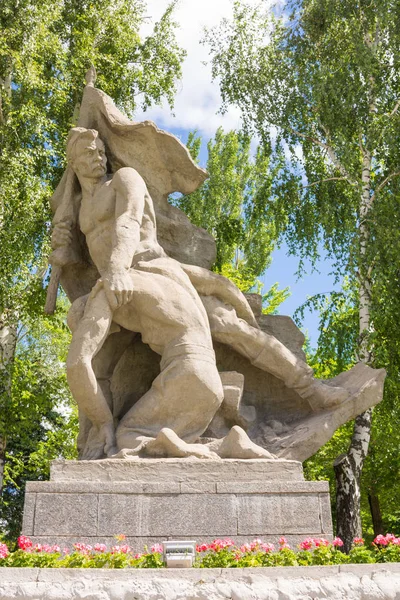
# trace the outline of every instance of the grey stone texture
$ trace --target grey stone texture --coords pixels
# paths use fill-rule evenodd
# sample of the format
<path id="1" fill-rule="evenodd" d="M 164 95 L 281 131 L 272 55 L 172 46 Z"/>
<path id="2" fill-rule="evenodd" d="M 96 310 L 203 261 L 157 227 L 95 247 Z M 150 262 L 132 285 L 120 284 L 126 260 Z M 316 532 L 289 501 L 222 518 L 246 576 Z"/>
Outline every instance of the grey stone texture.
<path id="1" fill-rule="evenodd" d="M 53 224 L 49 305 L 54 302 L 59 278 L 72 304 L 68 317 L 72 339 L 66 363 L 68 382 L 80 412 L 79 458 L 96 459 L 129 453 L 146 457 L 265 458 L 276 457 L 303 460 L 316 452 L 331 436 L 338 426 L 381 400 L 384 374 L 360 365 L 330 381 L 315 380 L 301 348 L 305 337 L 288 317 L 262 315 L 261 297 L 251 293 L 247 299 L 231 281 L 209 270 L 215 258 L 215 242 L 207 232 L 193 225 L 182 211 L 168 203 L 168 195 L 177 191 L 186 194 L 197 190 L 208 174 L 194 163 L 186 147 L 174 136 L 158 129 L 153 122 L 133 123 L 116 108 L 111 98 L 94 87 L 95 80 L 90 73 L 83 93 L 78 126 L 71 129 L 67 142 L 67 168 L 51 200 Z"/>
<path id="2" fill-rule="evenodd" d="M 303 480 L 301 462 L 270 459 L 212 461 L 192 459 L 108 459 L 97 461 L 53 461 L 50 482 L 27 482 L 27 506 L 24 517 L 23 533 L 32 537 L 35 541 L 70 545 L 77 541 L 113 543 L 114 536 L 123 532 L 135 550 L 141 551 L 144 546 L 167 539 L 194 539 L 198 542 L 206 542 L 219 537 L 230 537 L 239 542 L 250 541 L 256 537 L 275 543 L 282 534 L 295 544 L 306 536 L 319 536 L 330 537 L 332 533 L 328 483 L 323 481 L 309 482 Z"/>
<path id="3" fill-rule="evenodd" d="M 228 569 L 166 569 L 152 570 L 59 569 L 0 568 L 0 599 L 5 600 L 192 600 L 367 600 L 400 600 L 400 564 L 387 564 L 304 567 L 291 567 Z"/>
<path id="4" fill-rule="evenodd" d="M 183 459 L 172 459 L 146 459 L 126 460 L 106 459 L 95 461 L 78 461 L 58 460 L 52 461 L 50 468 L 52 482 L 76 481 L 95 482 L 132 482 L 136 481 L 145 482 L 193 482 L 252 481 L 256 482 L 272 480 L 288 481 L 295 480 L 304 481 L 302 464 L 295 460 L 254 460 L 226 459 L 219 461 L 202 460 L 189 458 Z M 35 482 L 31 482 L 28 486 L 36 486 Z"/>

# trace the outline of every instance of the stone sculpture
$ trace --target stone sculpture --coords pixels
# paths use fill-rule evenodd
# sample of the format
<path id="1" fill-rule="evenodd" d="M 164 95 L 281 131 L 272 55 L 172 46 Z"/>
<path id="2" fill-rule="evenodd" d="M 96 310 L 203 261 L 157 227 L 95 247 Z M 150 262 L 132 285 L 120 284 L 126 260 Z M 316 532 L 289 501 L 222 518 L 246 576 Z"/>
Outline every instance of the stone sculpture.
<path id="1" fill-rule="evenodd" d="M 173 191 L 192 192 L 205 180 L 206 173 L 194 164 L 185 148 L 175 137 L 160 131 L 151 123 L 136 124 L 127 120 L 89 78 L 83 98 L 79 126 L 72 129 L 67 140 L 67 170 L 52 200 L 54 215 L 51 264 L 61 272 L 61 281 L 72 303 L 67 319 L 73 334 L 67 361 L 67 380 L 80 411 L 81 429 L 78 443 L 82 459 L 97 459 L 106 456 L 128 456 L 228 458 L 272 458 L 271 454 L 303 460 L 325 442 L 339 425 L 381 399 L 384 373 L 361 365 L 327 383 L 315 379 L 299 350 L 297 354 L 259 325 L 246 298 L 229 280 L 208 270 L 213 258 L 213 241 L 204 231 L 192 226 L 181 212 L 167 204 L 167 195 Z M 259 418 L 260 398 L 241 407 L 241 396 L 248 380 L 259 377 L 277 381 L 295 400 L 283 419 Z M 221 371 L 219 363 L 223 354 L 234 366 Z M 268 407 L 268 388 L 262 401 Z M 243 376 L 250 366 L 254 372 Z M 141 367 L 137 361 L 147 356 Z"/>

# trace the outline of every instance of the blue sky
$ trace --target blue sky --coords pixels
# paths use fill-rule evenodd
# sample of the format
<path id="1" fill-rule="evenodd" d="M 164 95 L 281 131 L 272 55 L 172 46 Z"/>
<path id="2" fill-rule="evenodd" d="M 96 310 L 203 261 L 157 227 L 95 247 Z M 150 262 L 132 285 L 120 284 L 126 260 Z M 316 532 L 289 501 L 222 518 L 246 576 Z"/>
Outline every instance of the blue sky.
<path id="1" fill-rule="evenodd" d="M 211 69 L 208 60 L 207 48 L 199 42 L 203 35 L 203 27 L 211 27 L 218 24 L 221 19 L 231 15 L 232 5 L 230 0 L 203 0 L 199 2 L 192 0 L 180 0 L 175 13 L 175 18 L 179 25 L 177 32 L 178 43 L 187 50 L 187 57 L 183 66 L 183 79 L 179 82 L 173 114 L 168 106 L 155 107 L 145 112 L 138 111 L 134 118 L 138 120 L 151 119 L 161 128 L 174 133 L 185 143 L 189 131 L 196 129 L 203 139 L 203 148 L 201 156 L 204 165 L 206 158 L 206 144 L 220 125 L 226 130 L 241 128 L 239 109 L 231 108 L 222 116 L 218 111 L 221 104 L 218 83 L 211 81 Z M 277 281 L 281 288 L 289 286 L 291 290 L 291 296 L 281 305 L 280 313 L 292 316 L 294 312 L 309 296 L 319 293 L 332 291 L 333 287 L 333 278 L 328 275 L 331 269 L 329 262 L 321 261 L 318 272 L 311 273 L 311 268 L 306 268 L 308 274 L 298 280 L 295 274 L 298 267 L 298 258 L 287 255 L 286 246 L 282 247 L 274 252 L 272 264 L 262 278 L 266 290 Z M 149 19 L 143 33 L 144 35 L 151 30 L 152 26 L 169 4 L 170 0 L 147 0 Z M 312 345 L 316 346 L 318 335 L 318 315 L 307 313 L 303 329 L 308 331 Z M 249 4 L 256 4 L 258 0 L 247 0 Z"/>

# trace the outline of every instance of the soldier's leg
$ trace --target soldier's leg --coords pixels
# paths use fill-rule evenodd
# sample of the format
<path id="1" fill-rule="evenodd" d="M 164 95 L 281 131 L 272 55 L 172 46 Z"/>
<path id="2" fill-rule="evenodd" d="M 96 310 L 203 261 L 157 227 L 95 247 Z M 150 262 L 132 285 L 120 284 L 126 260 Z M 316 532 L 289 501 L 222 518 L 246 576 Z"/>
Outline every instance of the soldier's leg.
<path id="1" fill-rule="evenodd" d="M 117 444 L 119 448 L 136 448 L 145 438 L 155 438 L 163 428 L 171 429 L 184 441 L 192 443 L 205 431 L 223 400 L 223 387 L 216 367 L 214 352 L 208 347 L 195 344 L 175 344 L 173 339 L 164 350 L 161 363 L 161 373 L 154 381 L 151 388 L 128 412 L 119 424 L 117 431 Z"/>
<path id="2" fill-rule="evenodd" d="M 207 312 L 213 339 L 228 345 L 247 358 L 255 366 L 273 375 L 283 381 L 287 387 L 293 389 L 302 397 L 307 400 L 313 410 L 323 410 L 341 403 L 350 397 L 349 391 L 343 388 L 331 386 L 313 378 L 313 370 L 303 361 L 298 358 L 283 344 L 273 336 L 251 326 L 245 321 L 239 318 L 233 308 L 214 297 L 209 296 L 201 298 Z"/>
<path id="3" fill-rule="evenodd" d="M 117 434 L 119 448 L 134 448 L 139 442 L 139 437 L 154 438 L 162 428 L 169 428 L 186 441 L 194 441 L 207 427 L 222 401 L 223 389 L 216 365 L 208 319 L 202 303 L 189 280 L 176 261 L 160 259 L 145 264 L 134 272 L 134 295 L 132 303 L 140 318 L 140 330 L 143 341 L 162 356 L 160 375 L 155 379 L 150 390 L 133 406 L 120 423 Z M 129 306 L 117 310 L 114 315 L 115 322 L 129 329 Z"/>
<path id="4" fill-rule="evenodd" d="M 97 381 L 92 364 L 92 360 L 100 350 L 109 332 L 112 320 L 112 313 L 101 283 L 99 282 L 92 291 L 86 302 L 83 315 L 75 325 L 67 360 L 67 378 L 69 386 L 79 408 L 91 422 L 93 426 L 89 433 L 89 437 L 83 457 L 88 459 L 101 457 L 105 453 L 112 450 L 114 443 L 114 432 L 113 417 L 107 399 Z"/>
<path id="5" fill-rule="evenodd" d="M 112 333 L 113 325 L 105 342 L 95 356 L 92 362 L 93 370 L 97 381 L 100 386 L 109 407 L 115 419 L 116 414 L 110 387 L 110 381 L 116 365 L 124 352 L 137 334 L 114 326 L 115 329 L 120 330 Z M 83 457 L 90 432 L 93 426 L 90 420 L 82 409 L 78 407 L 79 411 L 79 432 L 77 442 L 79 457 Z M 68 314 L 67 322 L 73 334 L 77 329 L 83 317 L 89 294 L 79 298 L 72 305 Z M 93 433 L 91 437 L 93 443 Z"/>

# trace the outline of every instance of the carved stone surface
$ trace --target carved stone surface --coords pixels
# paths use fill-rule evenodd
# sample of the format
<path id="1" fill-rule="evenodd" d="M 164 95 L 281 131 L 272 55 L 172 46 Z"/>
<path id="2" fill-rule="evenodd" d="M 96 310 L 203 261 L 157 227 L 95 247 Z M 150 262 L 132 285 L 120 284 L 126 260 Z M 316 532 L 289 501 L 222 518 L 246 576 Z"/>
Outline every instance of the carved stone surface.
<path id="1" fill-rule="evenodd" d="M 113 569 L 64 569 L 0 568 L 0 597 L 15 600 L 36 600 L 41 597 L 56 600 L 74 600 L 85 598 L 107 600 L 133 599 L 138 600 L 175 600 L 179 599 L 214 600 L 225 600 L 229 598 L 236 600 L 271 600 L 276 598 L 288 600 L 304 600 L 308 598 L 335 600 L 391 600 L 398 599 L 400 586 L 400 565 L 396 563 L 377 564 L 295 567 L 247 568 L 241 569 L 162 569 L 155 571 L 151 569 Z"/>
<path id="2" fill-rule="evenodd" d="M 185 538 L 204 542 L 219 537 L 229 536 L 238 541 L 256 537 L 277 541 L 282 534 L 296 544 L 303 536 L 330 536 L 332 532 L 328 486 L 328 482 L 307 482 L 303 479 L 301 463 L 295 461 L 275 460 L 226 460 L 214 461 L 189 458 L 183 460 L 173 459 L 143 459 L 84 461 L 53 461 L 50 482 L 29 482 L 27 486 L 23 533 L 38 542 L 70 544 L 83 538 L 89 543 L 104 542 L 111 543 L 115 534 L 123 532 L 137 550 L 162 539 Z"/>
<path id="3" fill-rule="evenodd" d="M 74 461 L 56 460 L 51 462 L 51 484 L 70 482 L 71 486 L 75 482 L 117 482 L 122 481 L 135 483 L 139 481 L 147 483 L 154 482 L 165 483 L 176 482 L 180 484 L 187 483 L 237 481 L 253 481 L 260 482 L 276 480 L 285 481 L 303 481 L 303 470 L 300 462 L 293 460 L 233 460 L 215 461 L 192 459 L 188 458 L 183 460 L 170 458 L 161 460 L 153 459 L 136 460 L 136 459 L 123 460 L 105 459 L 97 461 Z M 30 489 L 34 490 L 40 482 L 29 482 Z"/>
<path id="4" fill-rule="evenodd" d="M 270 458 L 274 456 L 304 460 L 326 442 L 338 426 L 381 400 L 384 373 L 361 365 L 329 382 L 316 381 L 302 351 L 304 337 L 288 317 L 263 315 L 260 297 L 252 293 L 247 300 L 234 284 L 209 269 L 215 258 L 215 244 L 208 232 L 193 226 L 185 215 L 167 201 L 171 192 L 191 193 L 201 185 L 208 175 L 192 161 L 187 149 L 175 136 L 159 130 L 153 122 L 133 123 L 118 111 L 109 97 L 95 88 L 90 78 L 81 103 L 79 126 L 71 130 L 67 142 L 68 167 L 51 201 L 54 213 L 51 262 L 73 304 L 67 319 L 73 334 L 67 361 L 67 379 L 80 411 L 80 433 L 78 444 L 81 459 L 133 456 L 223 458 Z"/>

